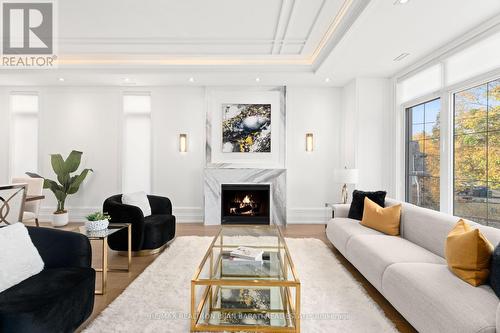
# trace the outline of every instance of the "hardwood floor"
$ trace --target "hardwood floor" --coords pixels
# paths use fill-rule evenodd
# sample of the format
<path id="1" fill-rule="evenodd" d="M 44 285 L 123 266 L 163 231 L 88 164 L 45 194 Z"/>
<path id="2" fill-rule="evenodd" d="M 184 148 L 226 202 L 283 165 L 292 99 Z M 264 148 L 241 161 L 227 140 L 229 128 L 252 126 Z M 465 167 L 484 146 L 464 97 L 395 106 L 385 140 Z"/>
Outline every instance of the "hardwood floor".
<path id="1" fill-rule="evenodd" d="M 394 324 L 399 331 L 404 333 L 416 331 L 392 306 L 338 251 L 331 244 L 326 237 L 325 229 L 325 225 L 291 225 L 286 227 L 284 231 L 285 237 L 296 238 L 316 238 L 324 242 L 332 251 L 335 256 L 347 270 L 362 286 L 366 292 L 381 308 L 385 314 Z M 108 278 L 107 293 L 104 295 L 96 295 L 93 313 L 86 323 L 84 323 L 80 329 L 84 328 L 90 322 L 119 295 L 136 277 L 140 275 L 149 264 L 155 260 L 158 255 L 143 257 L 133 257 L 131 271 L 129 272 L 112 272 L 108 273 Z M 177 237 L 193 235 L 200 236 L 214 236 L 218 230 L 219 226 L 205 226 L 199 223 L 193 224 L 182 223 L 184 224 L 177 224 Z M 110 258 L 109 263 L 110 267 L 119 265 L 126 266 L 126 258 L 117 255 L 115 251 L 109 250 Z M 93 263 L 94 267 L 100 267 L 101 255 L 100 244 L 96 243 L 92 244 L 93 250 Z M 73 223 L 62 228 L 66 230 L 75 230 L 80 224 Z M 100 288 L 100 276 L 98 273 L 97 278 L 97 288 Z M 42 227 L 49 225 L 42 223 Z"/>

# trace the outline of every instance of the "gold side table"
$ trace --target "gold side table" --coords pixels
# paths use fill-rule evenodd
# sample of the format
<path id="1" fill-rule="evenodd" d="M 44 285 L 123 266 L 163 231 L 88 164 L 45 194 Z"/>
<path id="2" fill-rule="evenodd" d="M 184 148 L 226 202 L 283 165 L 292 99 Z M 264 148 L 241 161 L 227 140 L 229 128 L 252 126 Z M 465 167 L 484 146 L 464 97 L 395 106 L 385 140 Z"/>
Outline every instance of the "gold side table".
<path id="1" fill-rule="evenodd" d="M 78 232 L 88 237 L 89 240 L 98 240 L 102 242 L 102 268 L 95 268 L 96 272 L 101 272 L 101 290 L 96 290 L 95 294 L 99 295 L 103 295 L 106 293 L 107 281 L 107 273 L 112 271 L 123 272 L 129 272 L 130 270 L 132 253 L 131 248 L 131 224 L 127 223 L 125 224 L 110 224 L 107 229 L 98 231 L 89 231 L 83 226 L 79 227 Z M 128 252 L 127 250 L 128 257 L 127 268 L 112 268 L 108 267 L 108 236 L 117 232 L 127 227 L 128 237 Z"/>

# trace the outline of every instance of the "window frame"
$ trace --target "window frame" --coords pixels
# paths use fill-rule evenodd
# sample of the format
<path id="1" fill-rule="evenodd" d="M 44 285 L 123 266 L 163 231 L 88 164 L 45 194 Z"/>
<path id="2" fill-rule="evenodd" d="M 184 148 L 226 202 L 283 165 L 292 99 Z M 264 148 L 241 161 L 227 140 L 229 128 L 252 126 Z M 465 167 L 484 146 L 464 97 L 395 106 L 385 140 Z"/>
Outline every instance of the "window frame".
<path id="1" fill-rule="evenodd" d="M 405 102 L 400 104 L 395 98 L 396 108 L 395 107 L 396 116 L 396 160 L 396 182 L 395 197 L 406 202 L 406 193 L 407 189 L 406 178 L 406 162 L 407 158 L 406 135 L 407 118 L 406 109 L 411 107 L 437 98 L 441 98 L 441 109 L 440 114 L 441 118 L 440 153 L 441 160 L 440 167 L 440 211 L 449 214 L 453 215 L 454 211 L 454 106 L 453 102 L 454 94 L 500 78 L 500 68 L 493 71 L 481 74 L 458 83 L 448 86 L 444 86 L 438 90 Z M 393 78 L 393 83 L 395 91 L 397 87 L 397 80 Z M 444 76 L 446 71 L 442 71 Z M 442 82 L 446 82 L 443 77 Z"/>
<path id="2" fill-rule="evenodd" d="M 409 112 L 412 108 L 432 102 L 438 100 L 440 101 L 440 108 L 439 113 L 441 118 L 442 106 L 442 101 L 440 95 L 431 99 L 420 102 L 404 108 L 405 129 L 404 140 L 405 141 L 404 148 L 405 152 L 404 156 L 405 160 L 405 167 L 404 178 L 405 176 L 404 187 L 405 187 L 404 192 L 405 201 L 409 203 L 409 176 L 410 178 L 409 169 L 409 147 L 411 142 L 410 137 L 411 130 L 413 123 L 409 116 Z M 440 127 L 440 132 L 439 141 L 440 145 L 439 152 L 440 160 L 439 179 L 441 179 L 441 155 L 442 151 L 441 146 L 441 136 L 442 132 Z M 439 206 L 441 210 L 441 194 L 440 196 Z M 432 178 L 432 176 L 422 176 L 425 177 Z M 425 108 L 424 110 L 424 120 L 425 118 Z M 441 192 L 441 183 L 440 185 L 440 194 Z M 425 127 L 425 119 L 424 121 L 424 129 Z"/>
<path id="3" fill-rule="evenodd" d="M 451 125 L 451 129 L 450 133 L 452 137 L 450 148 L 451 157 L 452 161 L 450 175 L 451 173 L 451 198 L 452 202 L 450 214 L 454 215 L 455 211 L 455 154 L 455 120 L 456 116 L 455 111 L 455 98 L 456 94 L 478 87 L 482 85 L 487 85 L 492 82 L 500 80 L 500 71 L 496 74 L 488 73 L 484 79 L 481 74 L 477 80 L 467 80 L 468 84 L 460 87 L 458 85 L 454 85 L 455 89 L 449 91 L 449 97 Z M 486 130 L 483 132 L 476 132 L 472 134 L 485 134 L 487 139 L 489 134 L 488 117 L 488 110 L 487 113 L 487 121 Z M 486 142 L 486 159 L 488 159 L 488 145 Z M 487 175 L 486 183 L 488 188 L 489 179 Z M 488 164 L 485 171 L 488 172 Z M 485 225 L 490 225 L 487 221 Z M 488 210 L 488 202 L 487 204 L 487 212 Z M 468 217 L 463 217 L 467 219 Z"/>

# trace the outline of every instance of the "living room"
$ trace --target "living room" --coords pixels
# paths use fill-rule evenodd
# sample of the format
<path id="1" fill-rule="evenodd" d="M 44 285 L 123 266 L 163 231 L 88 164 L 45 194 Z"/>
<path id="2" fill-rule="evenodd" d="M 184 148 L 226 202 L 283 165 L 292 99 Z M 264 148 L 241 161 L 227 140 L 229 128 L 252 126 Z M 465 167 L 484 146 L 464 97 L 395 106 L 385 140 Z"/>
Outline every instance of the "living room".
<path id="1" fill-rule="evenodd" d="M 500 331 L 500 140 L 500 3 L 496 0 L 400 0 L 152 1 L 112 0 L 108 1 L 2 0 L 2 55 L 0 82 L 0 182 L 0 234 L 0 292 L 0 332 L 491 332 Z"/>

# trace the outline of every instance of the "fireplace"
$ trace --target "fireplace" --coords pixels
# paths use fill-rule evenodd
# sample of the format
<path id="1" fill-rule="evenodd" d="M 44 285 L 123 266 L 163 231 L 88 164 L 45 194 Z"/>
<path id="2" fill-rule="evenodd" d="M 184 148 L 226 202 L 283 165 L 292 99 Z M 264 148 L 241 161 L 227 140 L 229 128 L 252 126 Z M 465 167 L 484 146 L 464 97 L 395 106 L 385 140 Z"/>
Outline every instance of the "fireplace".
<path id="1" fill-rule="evenodd" d="M 270 224 L 270 185 L 254 184 L 221 184 L 221 224 Z"/>

